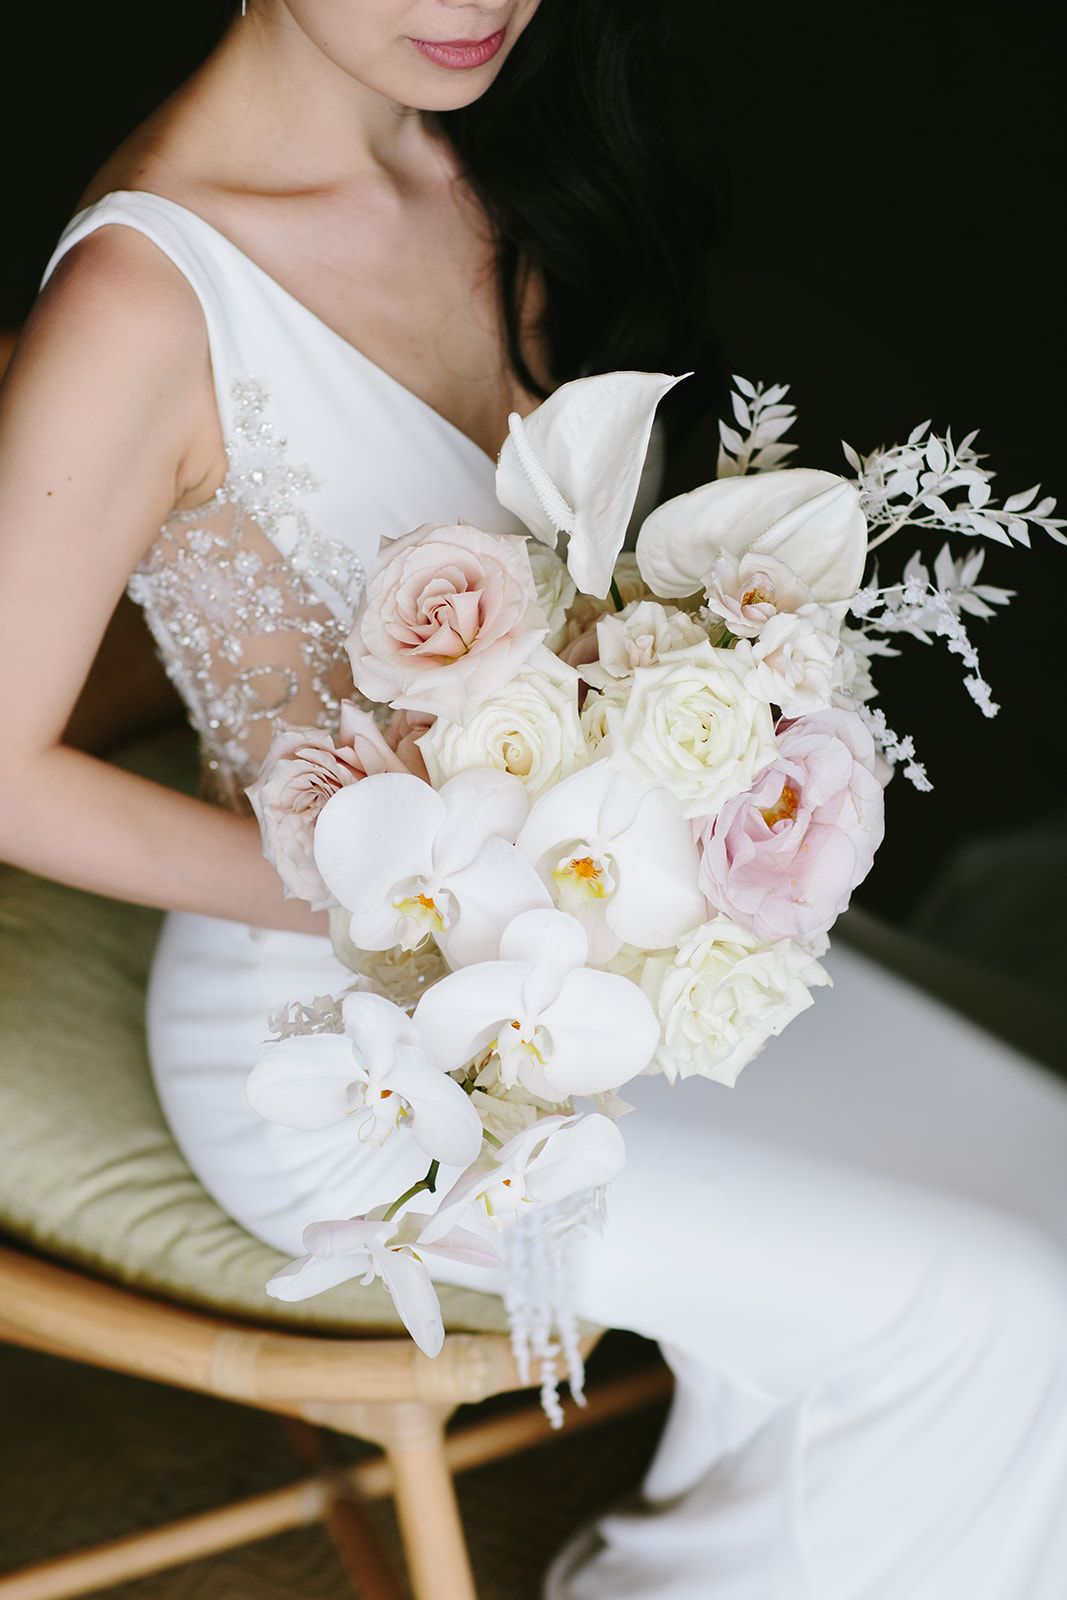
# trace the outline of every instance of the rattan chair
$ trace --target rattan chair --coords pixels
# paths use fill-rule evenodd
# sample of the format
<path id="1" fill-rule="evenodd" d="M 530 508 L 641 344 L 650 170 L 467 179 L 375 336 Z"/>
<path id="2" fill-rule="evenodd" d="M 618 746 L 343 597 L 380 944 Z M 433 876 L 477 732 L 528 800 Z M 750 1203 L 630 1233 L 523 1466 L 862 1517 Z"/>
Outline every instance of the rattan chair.
<path id="1" fill-rule="evenodd" d="M 440 1294 L 448 1334 L 441 1356 L 431 1361 L 403 1334 L 388 1299 L 374 1288 L 342 1287 L 301 1306 L 267 1300 L 261 1287 L 283 1259 L 245 1234 L 203 1191 L 175 1148 L 152 1091 L 144 1047 L 144 989 L 158 913 L 85 894 L 0 866 L 0 1234 L 0 1338 L 19 1346 L 252 1405 L 286 1419 L 310 1474 L 292 1487 L 0 1578 L 0 1600 L 59 1600 L 323 1517 L 364 1600 L 397 1600 L 404 1593 L 376 1542 L 360 1502 L 392 1493 L 416 1600 L 471 1600 L 475 1593 L 453 1486 L 453 1473 L 551 1437 L 539 1405 L 529 1403 L 445 1434 L 454 1409 L 521 1387 L 498 1298 L 447 1288 Z M 655 1366 L 592 1391 L 587 1410 L 568 1406 L 569 1430 L 664 1395 L 667 1372 Z M 122 764 L 176 787 L 188 786 L 192 744 L 185 728 L 149 739 L 117 756 Z M 327 1434 L 332 1430 L 372 1442 L 384 1452 L 340 1473 L 331 1463 Z M 596 1343 L 597 1330 L 586 1330 L 585 1349 Z"/>

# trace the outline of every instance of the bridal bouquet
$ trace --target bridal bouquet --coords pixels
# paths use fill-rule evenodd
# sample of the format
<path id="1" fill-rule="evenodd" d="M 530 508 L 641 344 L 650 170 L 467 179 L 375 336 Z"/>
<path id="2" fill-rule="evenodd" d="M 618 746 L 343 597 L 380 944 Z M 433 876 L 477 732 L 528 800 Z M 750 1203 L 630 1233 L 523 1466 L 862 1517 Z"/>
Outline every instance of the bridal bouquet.
<path id="1" fill-rule="evenodd" d="M 979 583 L 983 554 L 917 556 L 888 584 L 869 557 L 901 527 L 1025 545 L 1032 524 L 1063 540 L 1062 523 L 1034 490 L 996 506 L 972 434 L 957 445 L 920 426 L 901 447 L 845 456 L 853 476 L 783 466 L 793 414 L 784 389 L 737 382 L 714 481 L 659 506 L 640 525 L 634 554 L 620 553 L 632 517 L 657 404 L 678 378 L 624 371 L 567 383 L 524 420 L 513 415 L 497 469 L 497 496 L 530 537 L 488 533 L 469 525 L 424 526 L 382 545 L 348 640 L 353 680 L 364 701 L 345 701 L 336 733 L 281 726 L 250 796 L 286 891 L 330 912 L 335 950 L 355 978 L 345 994 L 287 1008 L 247 1086 L 262 1116 L 304 1130 L 347 1121 L 353 1141 L 396 1142 L 410 1184 L 362 1217 L 319 1220 L 305 1231 L 306 1254 L 271 1280 L 271 1294 L 297 1300 L 352 1278 L 382 1278 L 419 1346 L 435 1355 L 444 1335 L 426 1260 L 436 1255 L 495 1265 L 492 1233 L 538 1212 L 552 1238 L 596 1210 L 596 1198 L 624 1165 L 621 1090 L 641 1072 L 735 1083 L 742 1068 L 830 982 L 821 963 L 831 927 L 870 868 L 883 834 L 883 788 L 895 765 L 922 789 L 930 784 L 912 746 L 875 707 L 872 667 L 897 635 L 943 640 L 964 662 L 967 689 L 987 716 L 995 710 L 964 620 L 989 617 L 1011 594 Z M 557 1327 L 576 1374 L 574 1328 Z M 516 1332 L 522 1359 L 528 1357 L 529 1327 Z"/>

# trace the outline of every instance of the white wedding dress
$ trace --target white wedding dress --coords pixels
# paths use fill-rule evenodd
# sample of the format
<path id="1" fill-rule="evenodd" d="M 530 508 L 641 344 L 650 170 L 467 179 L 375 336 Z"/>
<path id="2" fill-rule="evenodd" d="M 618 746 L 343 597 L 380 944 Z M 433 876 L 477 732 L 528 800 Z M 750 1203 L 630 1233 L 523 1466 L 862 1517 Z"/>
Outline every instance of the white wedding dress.
<path id="1" fill-rule="evenodd" d="M 676 1398 L 639 1507 L 608 1516 L 559 1557 L 547 1585 L 556 1600 L 1065 1600 L 1067 1579 L 1067 1094 L 1056 1080 L 840 944 L 828 960 L 836 984 L 746 1071 L 737 1089 L 643 1077 L 624 1091 L 638 1109 L 623 1122 L 629 1164 L 609 1195 L 607 1227 L 576 1242 L 572 1302 L 582 1317 L 658 1339 L 678 1378 Z M 456 518 L 502 532 L 514 527 L 494 498 L 494 462 L 471 440 L 319 320 L 200 217 L 156 195 L 128 191 L 107 197 L 71 221 L 52 261 L 93 229 L 118 223 L 144 232 L 180 267 L 203 304 L 230 467 L 225 485 L 208 505 L 170 518 L 129 581 L 202 741 L 206 794 L 240 807 L 277 718 L 331 726 L 346 685 L 345 634 L 379 536 Z M 424 1167 L 394 1140 L 379 1151 L 351 1143 L 344 1128 L 313 1136 L 265 1124 L 246 1103 L 244 1082 L 266 1039 L 268 1012 L 350 981 L 325 939 L 172 912 L 156 949 L 148 1009 L 149 1048 L 160 1098 L 179 1145 L 208 1190 L 253 1234 L 295 1255 L 305 1222 L 354 1214 L 400 1191 Z"/>

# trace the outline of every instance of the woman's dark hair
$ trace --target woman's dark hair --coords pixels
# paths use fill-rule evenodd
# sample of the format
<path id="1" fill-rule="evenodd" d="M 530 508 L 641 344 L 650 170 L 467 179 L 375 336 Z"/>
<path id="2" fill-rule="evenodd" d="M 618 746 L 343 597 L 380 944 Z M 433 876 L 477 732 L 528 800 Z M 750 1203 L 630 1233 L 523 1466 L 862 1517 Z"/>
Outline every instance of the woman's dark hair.
<path id="1" fill-rule="evenodd" d="M 436 123 L 449 137 L 498 234 L 501 301 L 511 359 L 520 378 L 535 393 L 546 393 L 528 369 L 520 347 L 518 311 L 526 272 L 540 269 L 547 299 L 543 329 L 555 384 L 586 373 L 626 369 L 695 372 L 669 395 L 664 407 L 667 428 L 678 431 L 717 400 L 721 374 L 713 340 L 709 250 L 721 231 L 725 214 L 724 178 L 713 121 L 711 0 L 543 0 L 488 93 L 465 108 L 437 115 Z"/>

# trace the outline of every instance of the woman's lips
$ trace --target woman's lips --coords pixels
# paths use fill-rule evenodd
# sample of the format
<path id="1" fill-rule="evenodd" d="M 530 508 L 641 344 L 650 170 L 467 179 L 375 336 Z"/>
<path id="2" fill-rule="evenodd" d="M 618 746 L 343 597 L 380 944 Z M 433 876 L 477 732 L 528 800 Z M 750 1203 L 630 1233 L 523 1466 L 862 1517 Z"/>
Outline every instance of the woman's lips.
<path id="1" fill-rule="evenodd" d="M 422 54 L 439 65 L 455 69 L 467 69 L 482 66 L 495 56 L 504 41 L 506 28 L 502 28 L 495 33 L 479 41 L 469 41 L 459 40 L 446 42 L 414 39 L 410 41 Z"/>

